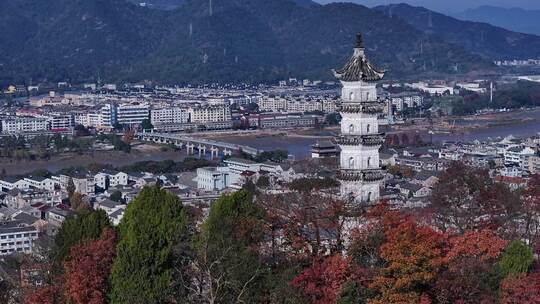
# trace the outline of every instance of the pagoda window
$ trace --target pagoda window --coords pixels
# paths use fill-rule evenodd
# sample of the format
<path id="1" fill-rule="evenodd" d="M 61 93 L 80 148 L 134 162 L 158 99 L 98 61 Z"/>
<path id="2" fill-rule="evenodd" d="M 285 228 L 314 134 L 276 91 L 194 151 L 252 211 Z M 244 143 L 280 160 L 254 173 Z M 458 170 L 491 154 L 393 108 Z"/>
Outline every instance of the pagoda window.
<path id="1" fill-rule="evenodd" d="M 370 123 L 369 125 L 368 123 L 366 129 L 367 133 L 370 133 L 371 129 Z"/>
<path id="2" fill-rule="evenodd" d="M 350 157 L 349 160 L 349 168 L 352 169 L 354 168 L 355 162 L 354 158 L 352 157 Z"/>
<path id="3" fill-rule="evenodd" d="M 367 167 L 370 167 L 371 165 L 371 157 L 368 157 L 367 160 Z"/>
<path id="4" fill-rule="evenodd" d="M 349 133 L 354 133 L 355 129 L 354 125 L 352 124 L 350 124 L 349 129 Z"/>
<path id="5" fill-rule="evenodd" d="M 350 101 L 354 100 L 355 94 L 354 96 L 354 92 L 350 92 L 349 95 L 349 100 L 352 100 Z"/>
<path id="6" fill-rule="evenodd" d="M 367 196 L 367 202 L 370 202 L 371 201 L 372 193 L 373 192 L 369 192 Z"/>
<path id="7" fill-rule="evenodd" d="M 368 91 L 366 94 L 366 101 L 370 101 L 369 100 L 370 95 Z"/>

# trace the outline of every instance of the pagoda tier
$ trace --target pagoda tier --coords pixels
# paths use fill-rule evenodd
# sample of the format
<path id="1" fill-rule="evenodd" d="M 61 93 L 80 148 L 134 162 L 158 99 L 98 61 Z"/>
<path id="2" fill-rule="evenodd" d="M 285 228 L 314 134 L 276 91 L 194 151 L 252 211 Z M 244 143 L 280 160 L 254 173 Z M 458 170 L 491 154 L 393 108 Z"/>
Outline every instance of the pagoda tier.
<path id="1" fill-rule="evenodd" d="M 385 174 L 384 170 L 380 169 L 372 169 L 352 170 L 342 169 L 338 172 L 337 177 L 338 179 L 344 181 L 350 181 L 373 182 L 378 182 L 384 179 Z"/>
<path id="2" fill-rule="evenodd" d="M 382 145 L 385 141 L 385 137 L 383 133 L 378 134 L 360 135 L 342 135 L 336 138 L 337 144 L 345 146 L 361 146 L 359 145 L 368 146 L 378 146 Z"/>
<path id="3" fill-rule="evenodd" d="M 361 103 L 342 103 L 339 107 L 339 112 L 344 113 L 348 113 L 355 114 L 353 113 L 375 114 L 382 113 L 384 110 L 385 105 L 383 103 L 379 102 L 365 102 Z"/>

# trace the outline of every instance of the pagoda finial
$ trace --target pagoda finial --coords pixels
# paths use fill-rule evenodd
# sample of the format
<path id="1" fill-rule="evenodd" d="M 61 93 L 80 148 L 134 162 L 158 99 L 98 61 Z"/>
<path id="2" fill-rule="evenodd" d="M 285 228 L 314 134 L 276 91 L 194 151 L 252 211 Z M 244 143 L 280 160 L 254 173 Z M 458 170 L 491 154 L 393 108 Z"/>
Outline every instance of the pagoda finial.
<path id="1" fill-rule="evenodd" d="M 362 34 L 359 31 L 356 35 L 356 46 L 354 47 L 359 48 L 363 48 Z"/>

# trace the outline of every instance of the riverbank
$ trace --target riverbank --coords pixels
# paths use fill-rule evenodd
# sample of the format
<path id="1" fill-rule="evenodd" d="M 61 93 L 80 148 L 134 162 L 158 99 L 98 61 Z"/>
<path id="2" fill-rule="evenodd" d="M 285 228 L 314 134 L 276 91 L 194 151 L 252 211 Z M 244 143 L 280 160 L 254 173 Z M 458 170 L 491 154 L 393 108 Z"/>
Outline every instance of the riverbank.
<path id="1" fill-rule="evenodd" d="M 402 133 L 418 133 L 428 142 L 485 140 L 512 135 L 518 137 L 528 137 L 540 132 L 540 108 L 520 110 L 508 112 L 492 113 L 481 115 L 443 118 L 439 120 L 433 119 L 431 123 L 425 118 L 406 125 L 395 125 L 382 127 L 387 134 Z M 298 159 L 310 157 L 312 145 L 318 141 L 330 140 L 341 131 L 338 125 L 321 129 L 273 130 L 265 130 L 264 132 L 247 134 L 222 134 L 211 138 L 226 142 L 248 145 L 259 149 L 268 150 L 282 149 L 287 150 Z"/>
<path id="2" fill-rule="evenodd" d="M 141 145 L 133 148 L 132 153 L 127 153 L 119 151 L 96 151 L 92 153 L 82 154 L 69 153 L 51 157 L 50 159 L 38 160 L 20 160 L 0 158 L 0 170 L 4 169 L 8 175 L 21 175 L 30 173 L 34 171 L 43 169 L 51 172 L 55 172 L 62 169 L 71 167 L 86 166 L 94 163 L 107 164 L 119 167 L 129 165 L 143 161 L 159 161 L 168 160 L 181 161 L 186 158 L 186 154 L 181 151 L 173 151 L 171 150 L 163 151 L 160 147 L 148 145 Z"/>

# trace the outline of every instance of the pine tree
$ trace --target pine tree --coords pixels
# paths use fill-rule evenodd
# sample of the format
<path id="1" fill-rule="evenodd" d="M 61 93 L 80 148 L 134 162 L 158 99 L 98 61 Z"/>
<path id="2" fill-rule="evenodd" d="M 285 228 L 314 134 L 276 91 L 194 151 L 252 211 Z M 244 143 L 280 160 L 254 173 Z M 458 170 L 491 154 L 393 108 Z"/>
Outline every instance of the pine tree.
<path id="1" fill-rule="evenodd" d="M 109 296 L 110 303 L 163 303 L 169 301 L 172 295 L 173 276 L 172 261 L 173 248 L 179 241 L 186 230 L 188 220 L 184 209 L 178 197 L 167 191 L 154 187 L 143 189 L 136 199 L 130 203 L 119 226 L 119 235 L 120 239 L 117 249 L 117 257 L 114 261 L 111 278 L 111 292 Z"/>
<path id="2" fill-rule="evenodd" d="M 62 224 L 55 238 L 55 246 L 53 254 L 55 262 L 60 263 L 64 261 L 68 255 L 71 248 L 72 247 L 86 241 L 94 240 L 99 238 L 104 228 L 111 227 L 107 214 L 102 210 L 98 210 L 99 211 L 83 212 L 77 217 L 66 219 Z"/>
<path id="3" fill-rule="evenodd" d="M 264 288 L 260 287 L 261 277 L 264 272 L 260 258 L 262 235 L 262 211 L 253 203 L 251 194 L 246 189 L 230 195 L 223 196 L 212 205 L 209 215 L 202 228 L 201 233 L 195 244 L 196 256 L 194 263 L 195 271 L 202 280 L 199 286 L 190 289 L 197 289 L 203 291 L 197 296 L 211 303 L 259 303 L 261 299 L 259 297 Z"/>

